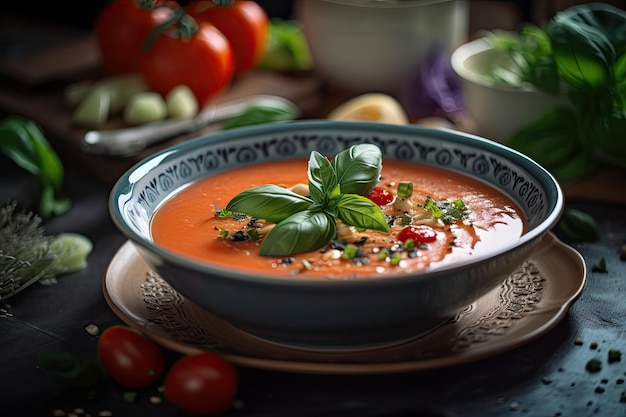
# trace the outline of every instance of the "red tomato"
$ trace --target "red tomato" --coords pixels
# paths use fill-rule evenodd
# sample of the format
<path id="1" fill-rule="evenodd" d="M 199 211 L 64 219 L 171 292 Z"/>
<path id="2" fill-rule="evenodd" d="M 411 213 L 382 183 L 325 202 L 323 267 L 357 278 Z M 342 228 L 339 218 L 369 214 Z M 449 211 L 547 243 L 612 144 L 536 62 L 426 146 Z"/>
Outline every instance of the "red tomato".
<path id="1" fill-rule="evenodd" d="M 121 325 L 107 328 L 99 337 L 98 346 L 98 353 L 100 361 L 105 371 L 117 382 L 125 388 L 143 388 L 153 384 L 160 378 L 164 370 L 164 361 L 161 349 L 151 340 L 135 329 Z"/>
<path id="2" fill-rule="evenodd" d="M 234 69 L 234 59 L 231 47 L 225 37 L 215 26 L 204 22 L 198 24 L 197 30 L 188 36 L 181 32 L 181 28 L 178 24 L 168 28 L 157 36 L 155 43 L 140 56 L 139 65 L 140 71 L 153 91 L 157 92 L 165 96 L 170 90 L 179 85 L 185 85 L 192 90 L 201 106 L 216 95 L 228 85 L 232 78 Z"/>
<path id="3" fill-rule="evenodd" d="M 161 0 L 115 0 L 107 4 L 97 16 L 95 24 L 95 35 L 100 54 L 101 64 L 107 73 L 116 74 L 138 71 L 138 59 L 141 52 L 143 43 L 151 30 L 170 16 L 172 11 L 170 7 L 155 7 L 165 2 Z M 179 6 L 176 2 L 168 1 L 168 6 Z"/>
<path id="4" fill-rule="evenodd" d="M 233 50 L 235 57 L 237 73 L 243 73 L 253 68 L 262 57 L 266 49 L 269 33 L 269 19 L 263 8 L 254 1 L 242 0 L 237 0 L 226 6 L 218 6 L 211 0 L 192 0 L 185 8 L 188 14 L 197 20 L 208 22 L 216 26 L 227 38 Z"/>
<path id="5" fill-rule="evenodd" d="M 165 380 L 164 391 L 165 398 L 187 413 L 196 414 L 217 414 L 225 412 L 231 407 L 236 394 L 238 383 L 238 377 L 235 367 L 228 361 L 218 354 L 211 352 L 205 352 L 198 354 L 184 357 L 176 362 L 171 368 Z"/>
<path id="6" fill-rule="evenodd" d="M 409 239 L 413 239 L 416 244 L 421 243 L 427 243 L 432 242 L 436 240 L 437 236 L 436 232 L 431 227 L 424 225 L 410 225 L 406 227 L 399 233 L 398 238 L 400 241 L 405 242 Z"/>
<path id="7" fill-rule="evenodd" d="M 394 201 L 394 195 L 388 190 L 382 187 L 375 187 L 372 191 L 367 197 L 377 205 L 382 206 L 389 204 Z"/>

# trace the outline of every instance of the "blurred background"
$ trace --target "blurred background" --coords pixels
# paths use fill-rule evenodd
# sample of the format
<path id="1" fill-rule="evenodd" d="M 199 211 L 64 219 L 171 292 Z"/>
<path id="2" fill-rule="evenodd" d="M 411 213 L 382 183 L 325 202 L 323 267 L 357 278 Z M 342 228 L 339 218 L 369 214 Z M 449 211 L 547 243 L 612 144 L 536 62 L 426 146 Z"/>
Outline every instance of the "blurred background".
<path id="1" fill-rule="evenodd" d="M 575 4 L 588 3 L 578 0 L 468 0 L 472 12 L 472 29 L 495 28 L 512 28 L 521 21 L 543 22 L 556 12 Z M 79 2 L 67 3 L 43 2 L 38 2 L 36 6 L 29 2 L 10 2 L 3 5 L 3 14 L 16 14 L 31 19 L 46 21 L 52 21 L 81 28 L 90 29 L 98 13 L 109 0 L 92 0 Z M 259 0 L 258 3 L 262 5 L 269 15 L 286 19 L 292 17 L 294 0 Z M 611 3 L 621 7 L 625 6 L 624 0 L 610 0 L 605 3 Z M 181 0 L 180 4 L 185 5 L 189 1 Z"/>

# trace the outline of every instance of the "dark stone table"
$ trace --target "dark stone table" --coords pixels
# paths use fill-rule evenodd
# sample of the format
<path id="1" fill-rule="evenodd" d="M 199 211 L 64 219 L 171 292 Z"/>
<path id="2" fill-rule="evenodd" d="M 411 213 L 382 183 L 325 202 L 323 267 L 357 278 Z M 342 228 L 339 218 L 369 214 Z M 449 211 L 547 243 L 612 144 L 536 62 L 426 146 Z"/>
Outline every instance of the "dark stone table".
<path id="1" fill-rule="evenodd" d="M 563 319 L 549 331 L 537 338 L 509 351 L 469 363 L 417 371 L 372 375 L 339 375 L 273 371 L 238 366 L 241 380 L 237 406 L 227 415 L 240 416 L 448 416 L 479 417 L 521 415 L 553 417 L 560 416 L 626 416 L 626 357 L 609 364 L 607 357 L 610 348 L 626 352 L 626 262 L 620 259 L 620 248 L 626 241 L 626 208 L 621 205 L 576 200 L 567 202 L 567 206 L 581 209 L 593 215 L 601 229 L 600 241 L 588 243 L 569 243 L 583 255 L 588 271 L 586 288 Z M 92 401 L 82 393 L 51 380 L 38 365 L 37 356 L 42 351 L 65 350 L 96 361 L 97 337 L 87 334 L 85 327 L 94 323 L 101 329 L 121 322 L 103 298 L 102 279 L 109 262 L 125 240 L 108 216 L 107 201 L 110 186 L 70 168 L 66 170 L 65 189 L 74 203 L 70 211 L 45 223 L 46 233 L 52 234 L 67 231 L 85 234 L 95 245 L 87 269 L 62 278 L 53 286 L 34 285 L 0 306 L 0 414 L 4 416 L 51 416 L 53 410 L 82 411 L 96 417 L 101 411 L 110 411 L 116 416 L 174 416 L 183 414 L 166 401 L 153 405 L 151 398 L 160 396 L 157 387 L 140 391 L 135 403 L 124 401 L 125 390 L 106 378 L 104 394 Z M 36 208 L 37 186 L 36 180 L 4 157 L 0 157 L 0 200 L 11 198 Z M 593 373 L 586 370 L 586 362 L 596 357 L 602 360 L 602 370 Z M 164 349 L 168 365 L 180 357 L 181 353 Z M 596 271 L 594 267 L 604 257 L 607 272 Z M 556 230 L 557 237 L 569 241 Z"/>

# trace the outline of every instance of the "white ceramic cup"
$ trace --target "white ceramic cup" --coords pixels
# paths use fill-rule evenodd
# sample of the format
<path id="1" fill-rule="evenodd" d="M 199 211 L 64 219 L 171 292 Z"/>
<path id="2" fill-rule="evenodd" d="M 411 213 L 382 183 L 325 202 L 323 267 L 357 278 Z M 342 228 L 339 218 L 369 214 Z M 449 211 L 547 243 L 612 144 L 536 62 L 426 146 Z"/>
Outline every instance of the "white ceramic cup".
<path id="1" fill-rule="evenodd" d="M 466 40 L 469 22 L 467 1 L 461 0 L 300 0 L 296 3 L 295 15 L 303 27 L 313 58 L 316 72 L 335 87 L 349 93 L 382 92 L 396 95 L 403 84 L 435 46 L 451 52 Z"/>

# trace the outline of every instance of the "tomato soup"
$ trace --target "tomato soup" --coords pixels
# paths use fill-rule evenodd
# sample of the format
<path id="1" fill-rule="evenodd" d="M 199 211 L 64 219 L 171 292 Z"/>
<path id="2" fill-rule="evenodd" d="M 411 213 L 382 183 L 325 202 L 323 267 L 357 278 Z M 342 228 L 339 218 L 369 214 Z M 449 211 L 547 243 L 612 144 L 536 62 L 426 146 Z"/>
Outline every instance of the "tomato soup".
<path id="1" fill-rule="evenodd" d="M 381 207 L 391 226 L 391 232 L 365 231 L 346 226 L 338 227 L 338 239 L 320 250 L 285 257 L 261 256 L 259 250 L 266 224 L 260 220 L 246 218 L 217 216 L 216 212 L 224 208 L 235 195 L 242 191 L 265 184 L 274 184 L 286 187 L 307 185 L 307 159 L 298 159 L 249 166 L 218 174 L 198 181 L 181 190 L 162 204 L 153 217 L 151 228 L 152 237 L 155 243 L 192 258 L 225 267 L 257 273 L 291 276 L 295 279 L 349 279 L 431 269 L 487 253 L 517 239 L 524 233 L 526 225 L 520 210 L 510 198 L 488 185 L 461 174 L 435 167 L 391 160 L 384 160 L 379 186 L 394 193 L 399 182 L 410 182 L 413 186 L 413 194 L 398 206 L 398 199 Z M 423 206 L 428 197 L 436 201 L 463 201 L 466 215 L 460 220 L 447 224 L 425 212 Z M 431 229 L 434 237 L 426 243 L 415 242 L 414 246 L 404 245 L 398 237 L 408 223 Z M 258 226 L 260 233 L 258 239 L 237 240 L 223 237 Z M 358 256 L 345 257 L 346 245 L 358 248 Z"/>

